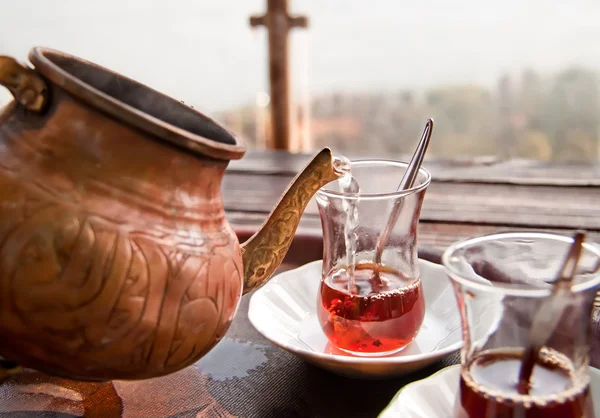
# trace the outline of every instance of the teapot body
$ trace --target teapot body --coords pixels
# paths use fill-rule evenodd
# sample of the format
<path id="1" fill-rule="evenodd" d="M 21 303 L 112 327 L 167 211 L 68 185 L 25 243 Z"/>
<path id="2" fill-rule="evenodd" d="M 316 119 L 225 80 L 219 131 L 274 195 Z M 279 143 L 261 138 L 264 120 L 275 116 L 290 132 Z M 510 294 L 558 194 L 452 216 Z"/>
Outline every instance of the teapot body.
<path id="1" fill-rule="evenodd" d="M 225 217 L 220 186 L 229 160 L 241 158 L 246 151 L 236 137 L 214 121 L 186 105 L 96 64 L 53 50 L 35 47 L 28 56 L 35 69 L 0 55 L 0 84 L 11 91 L 15 99 L 0 112 L 0 357 L 49 374 L 79 380 L 145 379 L 165 375 L 193 364 L 220 340 L 230 325 L 242 294 L 262 285 L 280 264 L 290 245 L 304 209 L 318 189 L 341 175 L 328 148 L 321 150 L 294 179 L 261 228 L 242 247 Z"/>
<path id="2" fill-rule="evenodd" d="M 79 380 L 142 379 L 171 373 L 193 363 L 214 346 L 226 332 L 236 310 L 243 289 L 243 266 L 238 239 L 225 217 L 220 188 L 228 160 L 195 155 L 98 110 L 52 83 L 52 94 L 47 110 L 42 115 L 32 112 L 14 101 L 0 112 L 0 356 L 47 373 Z"/>

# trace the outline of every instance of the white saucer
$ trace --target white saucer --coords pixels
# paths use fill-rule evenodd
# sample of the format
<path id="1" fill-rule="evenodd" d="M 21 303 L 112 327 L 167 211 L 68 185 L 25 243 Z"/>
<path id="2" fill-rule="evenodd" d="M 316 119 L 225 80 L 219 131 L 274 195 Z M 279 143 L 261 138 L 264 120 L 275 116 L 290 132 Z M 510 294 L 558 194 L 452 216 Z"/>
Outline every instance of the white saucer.
<path id="1" fill-rule="evenodd" d="M 446 368 L 425 379 L 408 384 L 397 393 L 378 418 L 445 418 L 452 417 L 455 399 L 458 390 L 460 375 L 460 365 L 455 365 Z M 600 370 L 590 367 L 591 383 L 591 393 L 594 405 L 594 415 L 600 418 Z"/>
<path id="2" fill-rule="evenodd" d="M 316 261 L 278 275 L 253 294 L 250 301 L 248 317 L 253 326 L 267 339 L 276 345 L 294 354 L 315 365 L 344 376 L 367 378 L 394 377 L 410 373 L 433 363 L 462 346 L 462 340 L 460 318 L 453 289 L 443 267 L 423 260 L 419 260 L 420 269 L 426 306 L 426 312 L 423 324 L 415 340 L 401 352 L 387 357 L 360 357 L 347 354 L 332 346 L 319 325 L 316 312 L 318 291 L 321 277 L 321 261 Z M 477 312 L 473 312 L 473 316 L 480 319 L 478 326 L 488 330 L 493 328 L 496 315 L 494 304 L 478 304 Z"/>

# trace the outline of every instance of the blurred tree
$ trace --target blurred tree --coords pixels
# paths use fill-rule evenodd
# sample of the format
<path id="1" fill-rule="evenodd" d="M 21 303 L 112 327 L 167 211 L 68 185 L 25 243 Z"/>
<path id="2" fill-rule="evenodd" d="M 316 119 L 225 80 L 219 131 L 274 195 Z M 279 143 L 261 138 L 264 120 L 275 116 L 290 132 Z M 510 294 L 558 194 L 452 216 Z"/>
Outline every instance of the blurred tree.
<path id="1" fill-rule="evenodd" d="M 556 78 L 553 89 L 550 93 L 546 104 L 541 122 L 544 131 L 549 135 L 552 145 L 555 150 L 553 154 L 556 159 L 571 159 L 586 160 L 590 158 L 598 158 L 597 151 L 598 132 L 600 111 L 600 92 L 596 73 L 587 69 L 573 68 L 560 73 Z M 580 145 L 577 141 L 582 141 Z"/>
<path id="2" fill-rule="evenodd" d="M 497 155 L 496 145 L 491 137 L 483 138 L 475 134 L 461 133 L 450 133 L 437 138 L 430 143 L 431 155 L 449 158 L 458 157 L 470 157 L 486 155 Z"/>
<path id="3" fill-rule="evenodd" d="M 548 137 L 541 131 L 530 130 L 522 133 L 518 138 L 517 145 L 513 155 L 513 157 L 549 161 L 552 159 L 553 151 Z"/>
<path id="4" fill-rule="evenodd" d="M 545 91 L 542 79 L 533 69 L 528 69 L 523 72 L 521 79 L 520 94 L 518 106 L 520 112 L 524 114 L 526 118 L 526 124 L 529 129 L 537 130 L 541 129 L 541 120 L 545 99 Z"/>
<path id="5" fill-rule="evenodd" d="M 466 155 L 483 155 L 496 154 L 497 150 L 493 140 L 493 108 L 489 92 L 484 88 L 477 86 L 451 86 L 429 90 L 425 96 L 429 114 L 433 115 L 436 122 L 434 133 L 435 138 L 430 145 L 431 154 L 447 157 L 460 157 Z"/>
<path id="6" fill-rule="evenodd" d="M 565 138 L 557 146 L 557 160 L 568 161 L 592 161 L 597 160 L 597 137 L 580 128 L 568 129 L 565 135 Z"/>

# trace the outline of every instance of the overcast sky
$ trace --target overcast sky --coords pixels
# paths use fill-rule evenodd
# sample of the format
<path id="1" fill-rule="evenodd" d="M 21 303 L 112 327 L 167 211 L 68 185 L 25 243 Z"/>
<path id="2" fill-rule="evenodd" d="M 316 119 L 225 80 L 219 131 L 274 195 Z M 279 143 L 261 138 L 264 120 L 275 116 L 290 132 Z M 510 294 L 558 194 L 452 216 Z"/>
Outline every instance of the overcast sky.
<path id="1" fill-rule="evenodd" d="M 503 71 L 519 71 L 528 66 L 542 72 L 552 72 L 573 64 L 585 65 L 600 69 L 600 0 L 557 1 L 553 0 L 454 1 L 446 0 L 290 0 L 294 11 L 306 13 L 310 18 L 310 31 L 296 31 L 293 41 L 294 83 L 299 92 L 319 92 L 335 90 L 390 90 L 404 88 L 420 88 L 449 83 L 472 83 L 492 86 Z M 0 55 L 10 55 L 24 59 L 30 46 L 42 45 L 64 50 L 112 68 L 206 111 L 214 111 L 253 100 L 257 92 L 266 88 L 266 40 L 263 29 L 253 32 L 248 25 L 248 15 L 263 12 L 265 0 L 104 0 L 100 1 L 64 0 L 0 0 Z M 0 101 L 8 99 L 6 92 L 0 92 Z"/>

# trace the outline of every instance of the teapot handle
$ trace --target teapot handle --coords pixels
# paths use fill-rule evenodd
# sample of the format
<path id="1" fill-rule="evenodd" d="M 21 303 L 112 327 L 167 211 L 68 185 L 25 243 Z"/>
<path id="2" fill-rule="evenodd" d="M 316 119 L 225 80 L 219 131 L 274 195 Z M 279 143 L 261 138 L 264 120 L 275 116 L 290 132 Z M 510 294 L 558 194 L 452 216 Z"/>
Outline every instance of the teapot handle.
<path id="1" fill-rule="evenodd" d="M 0 56 L 0 83 L 10 91 L 17 102 L 29 110 L 39 112 L 43 111 L 49 99 L 49 87 L 42 77 L 33 70 L 18 63 L 15 59 L 5 56 Z"/>

